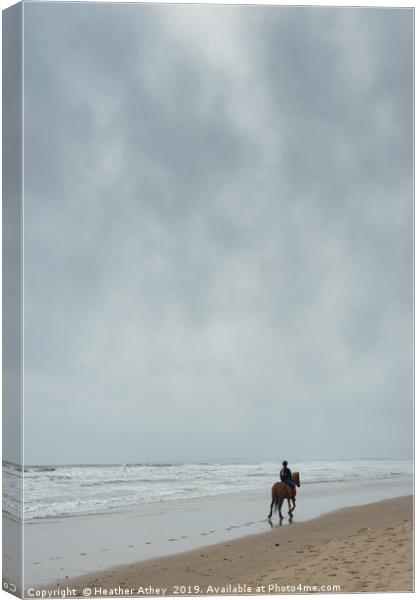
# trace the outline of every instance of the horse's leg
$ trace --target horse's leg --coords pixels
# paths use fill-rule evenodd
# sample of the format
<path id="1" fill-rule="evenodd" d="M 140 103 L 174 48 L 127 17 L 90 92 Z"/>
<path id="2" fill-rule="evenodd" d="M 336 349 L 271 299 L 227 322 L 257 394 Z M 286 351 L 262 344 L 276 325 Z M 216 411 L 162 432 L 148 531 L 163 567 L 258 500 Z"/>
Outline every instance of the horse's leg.
<path id="1" fill-rule="evenodd" d="M 281 513 L 281 509 L 283 502 L 284 498 L 281 498 L 279 501 L 278 507 L 279 513 L 280 522 L 283 518 L 283 517 Z"/>
<path id="2" fill-rule="evenodd" d="M 288 512 L 289 516 L 292 514 L 290 500 L 289 496 L 287 499 L 288 505 Z"/>
<path id="3" fill-rule="evenodd" d="M 276 491 L 273 486 L 272 495 L 272 501 L 270 507 L 270 512 L 268 516 L 268 519 L 271 519 L 273 513 L 273 509 L 275 511 L 278 500 L 277 496 Z"/>
<path id="4" fill-rule="evenodd" d="M 291 509 L 291 513 L 293 513 L 293 510 L 294 512 L 296 506 L 296 502 L 294 497 L 292 497 L 293 508 Z"/>
<path id="5" fill-rule="evenodd" d="M 270 512 L 268 516 L 268 519 L 271 519 L 273 511 L 274 502 L 275 502 L 273 497 L 270 507 Z"/>

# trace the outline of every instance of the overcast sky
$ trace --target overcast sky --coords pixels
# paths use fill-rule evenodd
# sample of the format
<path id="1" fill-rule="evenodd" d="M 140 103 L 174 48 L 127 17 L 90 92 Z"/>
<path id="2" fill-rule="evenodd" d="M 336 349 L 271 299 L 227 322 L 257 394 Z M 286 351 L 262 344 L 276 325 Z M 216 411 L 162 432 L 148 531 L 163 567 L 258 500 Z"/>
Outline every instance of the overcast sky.
<path id="1" fill-rule="evenodd" d="M 410 457 L 412 449 L 412 44 L 412 11 L 406 10 L 216 6 L 29 4 L 25 5 L 25 454 L 26 463 L 78 463 L 243 457 L 249 459 L 388 457 Z"/>

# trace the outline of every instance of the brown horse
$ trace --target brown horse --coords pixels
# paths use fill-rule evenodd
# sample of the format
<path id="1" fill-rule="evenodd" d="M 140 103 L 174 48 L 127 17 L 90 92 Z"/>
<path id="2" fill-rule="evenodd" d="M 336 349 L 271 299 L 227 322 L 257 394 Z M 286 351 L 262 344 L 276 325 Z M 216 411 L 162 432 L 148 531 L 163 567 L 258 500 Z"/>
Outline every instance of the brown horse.
<path id="1" fill-rule="evenodd" d="M 274 511 L 278 509 L 280 521 L 284 518 L 281 513 L 281 508 L 284 500 L 286 499 L 288 503 L 288 513 L 290 518 L 292 518 L 292 514 L 296 506 L 296 502 L 292 494 L 291 486 L 286 483 L 280 482 L 276 482 L 272 487 L 272 500 L 270 508 L 270 513 L 268 516 L 269 521 L 272 516 L 274 506 Z M 300 488 L 300 479 L 299 472 L 292 473 L 292 479 L 296 486 Z M 290 502 L 291 500 L 293 504 L 293 508 L 291 508 Z"/>

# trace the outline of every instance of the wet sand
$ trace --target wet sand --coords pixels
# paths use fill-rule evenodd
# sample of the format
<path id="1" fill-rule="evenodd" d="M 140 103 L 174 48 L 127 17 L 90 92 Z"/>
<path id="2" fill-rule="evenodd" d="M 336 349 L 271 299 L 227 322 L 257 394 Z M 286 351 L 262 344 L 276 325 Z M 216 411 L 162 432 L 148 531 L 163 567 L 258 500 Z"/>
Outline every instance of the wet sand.
<path id="1" fill-rule="evenodd" d="M 220 543 L 166 557 L 156 558 L 76 578 L 67 578 L 59 587 L 68 586 L 81 594 L 83 588 L 91 588 L 94 595 L 99 596 L 98 589 L 106 590 L 106 595 L 172 595 L 183 590 L 175 586 L 187 586 L 187 593 L 200 595 L 247 593 L 284 593 L 296 591 L 310 591 L 305 586 L 327 586 L 323 591 L 337 592 L 384 591 L 413 591 L 413 499 L 411 495 L 369 504 L 341 509 L 311 520 L 278 526 L 278 516 L 273 521 L 273 528 L 266 532 Z"/>

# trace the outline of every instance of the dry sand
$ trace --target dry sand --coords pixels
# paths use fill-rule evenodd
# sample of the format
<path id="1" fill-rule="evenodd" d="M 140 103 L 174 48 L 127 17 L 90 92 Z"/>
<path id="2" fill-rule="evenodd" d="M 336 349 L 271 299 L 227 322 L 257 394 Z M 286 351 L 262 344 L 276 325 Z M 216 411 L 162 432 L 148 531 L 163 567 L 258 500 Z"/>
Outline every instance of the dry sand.
<path id="1" fill-rule="evenodd" d="M 340 592 L 379 591 L 413 591 L 413 496 L 406 496 L 366 505 L 342 509 L 309 521 L 278 526 L 277 516 L 272 530 L 262 533 L 180 554 L 155 559 L 65 581 L 65 585 L 76 588 L 80 594 L 84 587 L 95 589 L 105 589 L 109 595 L 147 595 L 152 587 L 155 596 L 158 590 L 165 595 L 173 595 L 177 586 L 199 586 L 186 591 L 200 594 L 243 593 L 245 585 L 247 593 L 287 593 L 287 586 L 295 586 L 297 591 L 304 592 L 303 586 L 340 586 Z M 323 591 L 338 591 L 326 587 Z"/>

